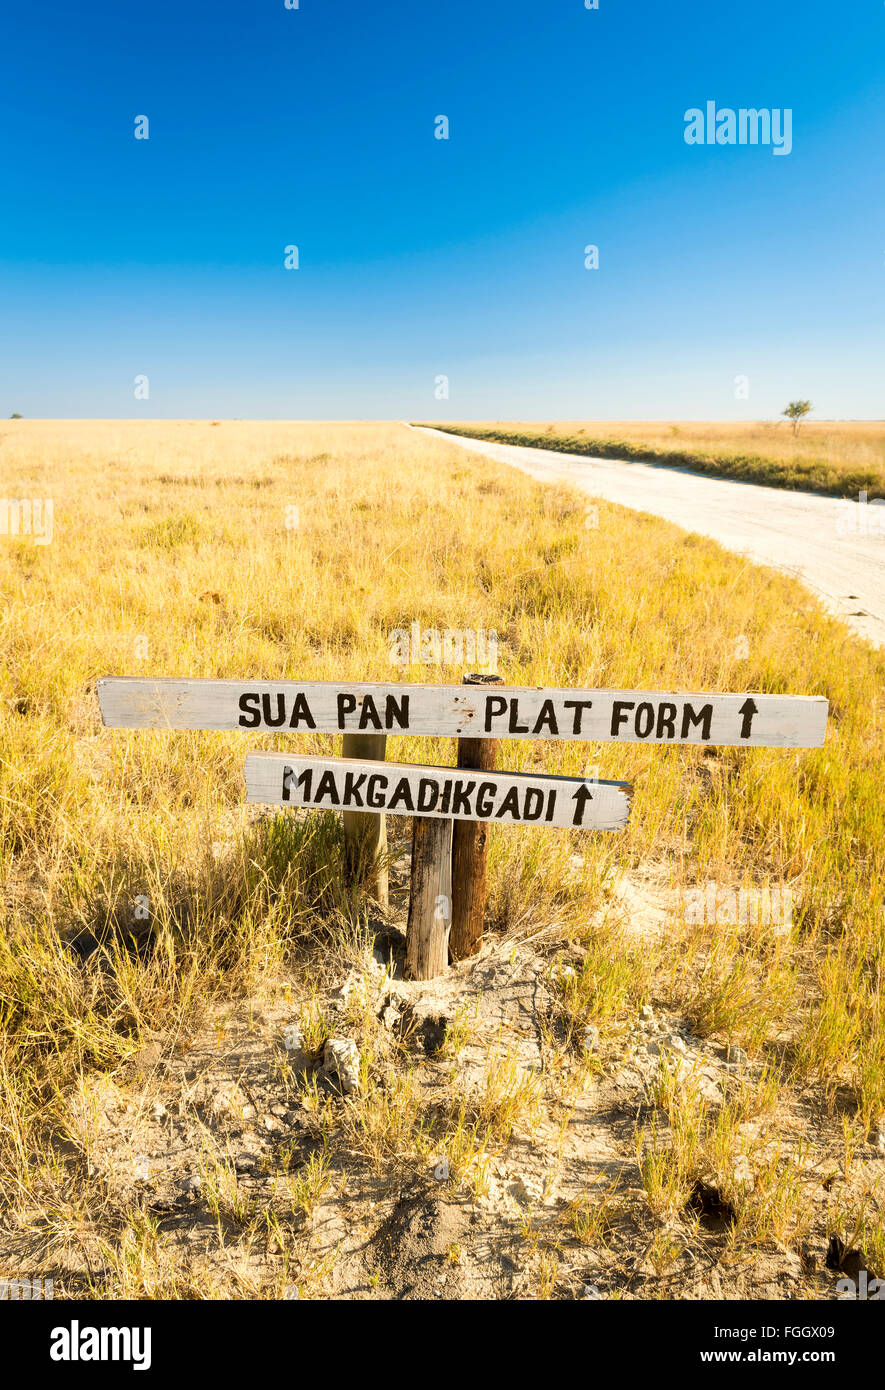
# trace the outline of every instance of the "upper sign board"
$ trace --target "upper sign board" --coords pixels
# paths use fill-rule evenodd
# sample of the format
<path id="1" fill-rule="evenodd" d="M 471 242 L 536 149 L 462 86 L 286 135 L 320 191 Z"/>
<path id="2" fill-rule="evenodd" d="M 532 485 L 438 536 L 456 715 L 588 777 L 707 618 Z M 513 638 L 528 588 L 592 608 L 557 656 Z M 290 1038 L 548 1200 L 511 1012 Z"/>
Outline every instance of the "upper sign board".
<path id="1" fill-rule="evenodd" d="M 343 733 L 372 732 L 426 736 L 477 737 L 785 747 L 820 747 L 824 741 L 829 703 L 822 697 L 754 693 L 730 694 L 628 691 L 527 687 L 208 679 L 159 679 L 103 678 L 97 683 L 102 719 L 108 727 L 131 728 Z"/>

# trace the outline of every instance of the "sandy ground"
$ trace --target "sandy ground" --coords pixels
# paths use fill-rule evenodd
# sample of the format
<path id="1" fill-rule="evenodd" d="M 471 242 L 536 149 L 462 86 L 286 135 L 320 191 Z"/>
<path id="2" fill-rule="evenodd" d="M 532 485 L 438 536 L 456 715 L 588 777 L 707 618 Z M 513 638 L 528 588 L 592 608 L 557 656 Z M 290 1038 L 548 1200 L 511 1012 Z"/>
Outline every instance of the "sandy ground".
<path id="1" fill-rule="evenodd" d="M 570 482 L 592 496 L 658 516 L 713 539 L 729 549 L 792 574 L 808 585 L 828 608 L 872 644 L 885 647 L 885 508 L 801 492 L 794 492 L 694 474 L 686 470 L 626 461 L 598 459 L 546 450 L 488 443 L 428 429 L 427 433 L 519 468 L 540 481 Z"/>
<path id="2" fill-rule="evenodd" d="M 728 1064 L 722 1047 L 695 1037 L 679 1014 L 659 1003 L 606 1041 L 584 1086 L 564 1104 L 549 1089 L 564 1077 L 549 1044 L 555 1025 L 556 964 L 525 944 L 490 938 L 479 956 L 432 982 L 403 981 L 401 939 L 387 970 L 370 961 L 325 998 L 331 1014 L 352 990 L 362 991 L 389 1031 L 389 1065 L 418 1079 L 425 1099 L 441 1112 L 478 1090 L 491 1054 L 514 1056 L 520 1076 L 533 1079 L 542 1101 L 530 1124 L 523 1115 L 509 1141 L 489 1153 L 481 1190 L 471 1193 L 436 1160 L 388 1154 L 374 1163 L 349 1119 L 355 1098 L 336 1094 L 315 1062 L 285 1049 L 286 1030 L 299 1016 L 280 988 L 230 1006 L 185 1038 L 159 1035 L 116 1077 L 92 1076 L 69 1100 L 79 1142 L 57 1147 L 61 1164 L 89 1170 L 94 1220 L 53 1220 L 46 1191 L 0 1226 L 0 1266 L 53 1277 L 56 1299 L 126 1296 L 108 1267 L 108 1248 L 120 1246 L 133 1262 L 145 1254 L 148 1297 L 200 1296 L 208 1285 L 221 1297 L 349 1300 L 628 1299 L 833 1299 L 840 1271 L 828 1267 L 828 1219 L 881 1173 L 883 1154 L 874 1144 L 858 1149 L 850 1183 L 839 1176 L 838 1133 L 822 1133 L 809 1096 L 795 1095 L 775 1137 L 749 1123 L 746 1183 L 773 1153 L 797 1159 L 811 1132 L 821 1146 L 803 1164 L 798 1205 L 803 1227 L 790 1238 L 730 1250 L 728 1216 L 695 1204 L 663 1221 L 653 1217 L 644 1198 L 634 1140 L 636 1122 L 654 1120 L 663 1142 L 669 1142 L 668 1114 L 656 1107 L 650 1090 L 663 1062 L 695 1077 L 714 1112 L 760 1073 L 760 1063 Z M 296 1078 L 307 1071 L 329 1092 L 333 1126 L 324 1139 Z M 293 1200 L 302 1177 L 321 1154 L 327 1167 L 323 1190 L 307 1210 Z M 613 1204 L 604 1230 L 582 1237 L 575 1224 L 575 1204 Z M 470 1033 L 457 1057 L 433 1050 L 459 1011 L 470 1019 Z M 142 1250 L 131 1237 L 147 1220 L 157 1234 Z M 630 929 L 653 930 L 631 907 Z M 388 1071 L 371 1079 L 383 1092 L 392 1082 Z"/>
<path id="3" fill-rule="evenodd" d="M 112 1074 L 89 1072 L 68 1093 L 68 1124 L 43 1136 L 54 1162 L 0 1214 L 0 1274 L 52 1278 L 56 1299 L 205 1297 L 315 1300 L 834 1299 L 839 1278 L 861 1259 L 849 1236 L 840 1264 L 832 1263 L 829 1232 L 845 1229 L 845 1214 L 883 1181 L 885 1131 L 858 1145 L 848 1172 L 840 1115 L 824 1111 L 811 1088 L 784 1088 L 776 1115 L 750 1114 L 742 1127 L 734 1178 L 752 1194 L 772 1164 L 792 1160 L 797 1188 L 782 1227 L 731 1242 L 734 1209 L 720 1199 L 713 1172 L 699 1180 L 688 1206 L 656 1218 L 649 1207 L 636 1151 L 636 1126 L 652 1126 L 667 1151 L 673 1134 L 656 1085 L 665 1071 L 697 1085 L 711 1118 L 761 1080 L 765 1057 L 731 1056 L 721 1039 L 697 1037 L 673 999 L 653 996 L 638 1012 L 566 1042 L 559 1001 L 568 972 L 581 968 L 585 950 L 531 930 L 521 940 L 489 934 L 479 954 L 430 982 L 404 979 L 404 948 L 410 866 L 408 849 L 391 866 L 391 910 L 371 909 L 372 934 L 359 961 L 312 968 L 308 977 L 267 981 L 246 999 L 213 1003 L 193 1025 L 157 1033 Z M 481 1114 L 487 1072 L 494 1057 L 513 1062 L 508 1087 L 528 1086 L 532 1094 L 516 1108 L 513 1133 L 491 1138 L 475 1184 L 440 1162 L 436 1138 L 451 1130 L 459 1102 Z M 614 920 L 640 944 L 665 934 L 675 906 L 666 865 L 658 864 L 618 880 Z M 324 1047 L 302 1051 L 302 1008 L 309 996 L 321 1004 L 325 1030 L 373 1057 L 358 1096 L 347 1092 L 326 1069 Z M 401 1104 L 399 1087 L 409 1081 L 421 1105 L 420 1114 Z M 600 1223 L 582 1230 L 577 1213 L 599 1214 Z M 456 1045 L 440 1048 L 452 1026 Z M 418 1122 L 429 1143 L 417 1148 Z"/>

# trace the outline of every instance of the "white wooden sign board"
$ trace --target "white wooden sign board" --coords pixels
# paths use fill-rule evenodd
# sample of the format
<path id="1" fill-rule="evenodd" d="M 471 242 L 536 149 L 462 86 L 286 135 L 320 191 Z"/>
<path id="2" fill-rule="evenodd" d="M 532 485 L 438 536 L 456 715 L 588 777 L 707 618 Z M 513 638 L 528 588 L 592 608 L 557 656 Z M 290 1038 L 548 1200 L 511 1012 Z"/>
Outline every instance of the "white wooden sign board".
<path id="1" fill-rule="evenodd" d="M 104 725 L 120 728 L 348 733 L 363 732 L 440 736 L 789 747 L 821 747 L 824 741 L 829 703 L 824 697 L 756 693 L 730 694 L 628 691 L 386 683 L 260 681 L 217 679 L 160 679 L 104 678 L 98 681 L 98 696 Z"/>
<path id="2" fill-rule="evenodd" d="M 544 775 L 466 771 L 452 768 L 352 759 L 298 757 L 277 753 L 249 753 L 245 763 L 247 801 L 280 805 L 421 816 L 459 820 L 486 820 L 500 823 L 580 828 L 613 831 L 627 827 L 633 790 L 629 784 Z"/>

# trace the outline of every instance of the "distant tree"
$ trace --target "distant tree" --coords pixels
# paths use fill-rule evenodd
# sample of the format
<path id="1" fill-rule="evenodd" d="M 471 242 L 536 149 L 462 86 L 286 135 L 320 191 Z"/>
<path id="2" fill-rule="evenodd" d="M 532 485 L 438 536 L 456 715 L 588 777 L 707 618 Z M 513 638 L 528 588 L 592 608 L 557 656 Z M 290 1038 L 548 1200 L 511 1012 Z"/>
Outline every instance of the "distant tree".
<path id="1" fill-rule="evenodd" d="M 782 414 L 790 420 L 792 424 L 792 431 L 794 436 L 798 434 L 799 427 L 803 419 L 813 408 L 812 403 L 808 400 L 798 400 L 790 402 Z"/>
<path id="2" fill-rule="evenodd" d="M 9 417 L 12 419 L 19 419 L 23 418 L 19 413 L 15 412 Z"/>

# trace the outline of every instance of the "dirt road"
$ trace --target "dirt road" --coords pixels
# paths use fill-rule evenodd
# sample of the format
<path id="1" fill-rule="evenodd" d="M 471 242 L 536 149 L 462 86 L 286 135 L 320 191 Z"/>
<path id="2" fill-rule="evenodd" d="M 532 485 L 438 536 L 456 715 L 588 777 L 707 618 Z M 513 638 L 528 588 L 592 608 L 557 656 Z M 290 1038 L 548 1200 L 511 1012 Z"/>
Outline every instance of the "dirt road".
<path id="1" fill-rule="evenodd" d="M 595 458 L 473 440 L 426 428 L 424 432 L 516 467 L 541 481 L 568 481 L 595 497 L 658 516 L 710 537 L 730 549 L 797 576 L 820 597 L 827 607 L 873 645 L 885 647 L 885 507 L 713 478 L 670 467 Z"/>

